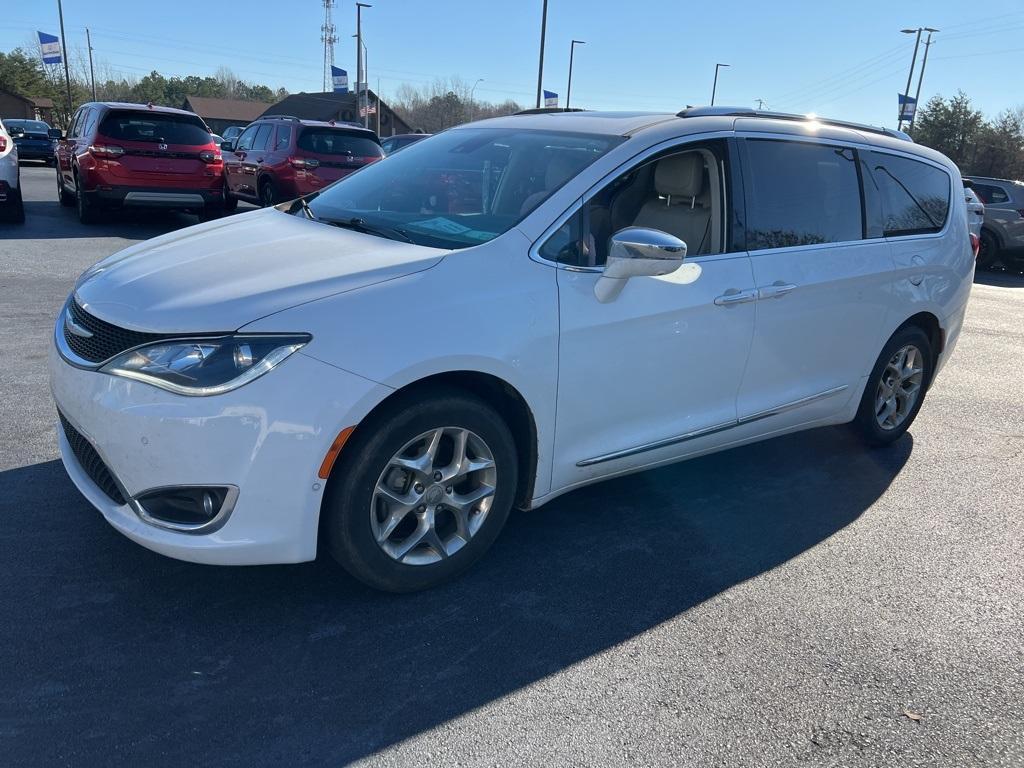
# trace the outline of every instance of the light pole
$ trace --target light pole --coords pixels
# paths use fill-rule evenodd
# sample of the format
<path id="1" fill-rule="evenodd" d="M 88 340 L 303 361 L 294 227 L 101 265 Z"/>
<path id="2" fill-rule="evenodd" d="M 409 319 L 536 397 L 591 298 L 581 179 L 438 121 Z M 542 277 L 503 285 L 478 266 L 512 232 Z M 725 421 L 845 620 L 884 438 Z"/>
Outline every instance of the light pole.
<path id="1" fill-rule="evenodd" d="M 356 2 L 357 14 L 357 82 L 356 86 L 357 90 L 357 108 L 361 109 L 365 99 L 364 94 L 365 90 L 363 84 L 364 74 L 362 64 L 361 9 L 364 8 L 371 8 L 371 4 Z M 368 111 L 363 114 L 364 123 L 364 127 L 368 127 Z"/>
<path id="2" fill-rule="evenodd" d="M 567 110 L 570 106 L 571 88 L 572 80 L 573 62 L 575 45 L 580 44 L 586 44 L 585 41 L 575 40 L 571 40 L 567 91 L 565 107 Z"/>
<path id="3" fill-rule="evenodd" d="M 542 90 L 543 76 L 544 56 L 548 0 L 543 0 L 542 18 L 538 75 L 536 99 L 536 108 L 540 108 L 542 104 Z"/>
<path id="4" fill-rule="evenodd" d="M 916 58 L 920 44 L 921 34 L 924 28 L 917 28 L 915 29 L 902 29 L 900 33 L 909 34 L 916 34 L 916 39 L 914 51 L 912 58 L 912 62 L 908 77 L 907 84 L 903 95 L 908 98 L 915 66 L 916 66 Z M 902 115 L 903 110 L 901 108 L 897 129 L 901 131 L 903 122 Z"/>
<path id="5" fill-rule="evenodd" d="M 57 0 L 58 7 L 61 38 L 61 50 L 65 72 L 67 103 L 67 120 L 69 129 L 72 115 L 72 96 L 70 80 L 68 56 L 68 48 L 64 28 L 62 5 L 61 0 Z"/>
<path id="6" fill-rule="evenodd" d="M 715 98 L 717 89 L 717 84 L 719 69 L 724 67 L 728 67 L 731 65 L 720 63 L 716 63 L 714 79 L 713 88 L 711 99 L 711 106 L 713 106 L 715 102 Z"/>
<path id="7" fill-rule="evenodd" d="M 909 128 L 912 131 L 919 105 L 920 94 L 930 46 L 932 42 L 932 34 L 941 30 L 933 28 L 923 28 L 929 33 L 926 41 L 921 70 L 919 76 L 915 98 L 915 109 L 914 114 L 910 121 Z"/>
<path id="8" fill-rule="evenodd" d="M 479 78 L 474 84 L 471 89 L 470 100 L 470 121 L 471 123 L 475 116 L 475 96 L 474 98 L 475 89 L 480 82 L 484 82 L 484 78 Z"/>

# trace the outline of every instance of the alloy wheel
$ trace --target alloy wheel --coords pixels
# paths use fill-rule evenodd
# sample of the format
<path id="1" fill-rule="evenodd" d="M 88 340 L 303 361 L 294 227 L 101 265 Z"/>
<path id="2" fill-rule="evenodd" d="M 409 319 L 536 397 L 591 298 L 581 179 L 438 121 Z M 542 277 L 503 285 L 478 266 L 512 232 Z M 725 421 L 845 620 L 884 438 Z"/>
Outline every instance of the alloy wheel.
<path id="1" fill-rule="evenodd" d="M 896 352 L 889 361 L 883 371 L 877 387 L 875 399 L 875 415 L 878 425 L 884 430 L 892 430 L 898 428 L 908 418 L 919 398 L 923 382 L 924 366 L 923 354 L 917 346 L 911 344 L 903 347 Z"/>
<path id="2" fill-rule="evenodd" d="M 378 545 L 392 559 L 407 565 L 428 565 L 449 558 L 467 544 L 484 523 L 493 503 L 497 472 L 492 452 L 483 439 L 468 429 L 448 426 L 430 430 L 411 440 L 391 458 L 377 481 L 371 502 L 370 519 L 372 533 Z"/>

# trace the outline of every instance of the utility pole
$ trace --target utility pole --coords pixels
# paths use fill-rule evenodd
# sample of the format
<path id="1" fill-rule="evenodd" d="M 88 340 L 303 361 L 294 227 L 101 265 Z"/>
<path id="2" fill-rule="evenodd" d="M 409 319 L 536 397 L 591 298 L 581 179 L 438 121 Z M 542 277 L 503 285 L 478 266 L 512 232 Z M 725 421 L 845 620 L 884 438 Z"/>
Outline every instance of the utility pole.
<path id="1" fill-rule="evenodd" d="M 574 40 L 571 41 L 570 52 L 570 57 L 568 79 L 566 100 L 565 107 L 568 111 L 570 105 L 571 89 L 574 52 L 575 45 L 580 44 L 586 44 L 585 41 Z"/>
<path id="2" fill-rule="evenodd" d="M 70 125 L 72 111 L 72 97 L 69 68 L 68 53 L 65 36 L 62 6 L 62 0 L 57 0 L 58 8 L 62 50 L 62 55 L 65 71 L 67 104 L 67 119 Z"/>
<path id="3" fill-rule="evenodd" d="M 728 67 L 732 65 L 727 64 L 717 63 L 715 68 L 715 72 L 713 85 L 713 89 L 711 99 L 711 106 L 714 106 L 716 93 L 717 89 L 717 84 L 719 69 L 724 67 Z"/>
<path id="4" fill-rule="evenodd" d="M 484 78 L 478 78 L 474 84 L 471 89 L 470 96 L 470 104 L 469 106 L 470 110 L 469 121 L 472 122 L 475 117 L 475 96 L 474 96 L 476 87 L 478 86 L 480 82 L 484 82 Z"/>
<path id="5" fill-rule="evenodd" d="M 91 37 L 89 28 L 86 28 L 88 53 L 89 57 L 90 74 L 92 95 L 93 100 L 96 101 L 97 97 L 94 72 L 93 63 L 93 48 L 91 45 Z"/>
<path id="6" fill-rule="evenodd" d="M 544 53 L 545 47 L 546 24 L 548 4 L 548 0 L 543 0 L 542 21 L 540 43 L 539 63 L 536 99 L 536 108 L 540 108 L 542 104 Z"/>
<path id="7" fill-rule="evenodd" d="M 912 130 L 916 119 L 917 110 L 919 107 L 919 102 L 924 73 L 926 68 L 929 49 L 932 42 L 932 34 L 941 30 L 930 28 L 924 28 L 928 33 L 923 57 L 922 66 L 919 76 L 915 98 L 915 109 L 914 116 L 910 119 L 909 130 Z"/>
<path id="8" fill-rule="evenodd" d="M 920 43 L 921 35 L 923 28 L 915 29 L 904 29 L 900 31 L 905 34 L 914 34 L 916 31 L 916 39 L 912 62 L 908 77 L 906 88 L 903 95 L 909 98 L 910 87 L 911 89 L 912 78 L 916 64 L 916 59 Z M 898 123 L 898 130 L 902 130 L 902 109 Z M 915 111 L 916 113 L 916 104 Z"/>
<path id="9" fill-rule="evenodd" d="M 333 84 L 332 68 L 334 64 L 334 45 L 337 41 L 336 28 L 332 19 L 332 10 L 335 5 L 335 0 L 323 0 L 324 12 L 324 20 L 321 39 L 324 44 L 323 85 L 323 92 L 333 90 Z"/>
<path id="10" fill-rule="evenodd" d="M 363 8 L 369 8 L 373 5 L 356 1 L 357 16 L 357 106 L 363 113 L 364 127 L 368 127 L 368 99 L 366 94 L 367 88 L 364 82 L 362 38 L 361 33 L 361 12 Z"/>

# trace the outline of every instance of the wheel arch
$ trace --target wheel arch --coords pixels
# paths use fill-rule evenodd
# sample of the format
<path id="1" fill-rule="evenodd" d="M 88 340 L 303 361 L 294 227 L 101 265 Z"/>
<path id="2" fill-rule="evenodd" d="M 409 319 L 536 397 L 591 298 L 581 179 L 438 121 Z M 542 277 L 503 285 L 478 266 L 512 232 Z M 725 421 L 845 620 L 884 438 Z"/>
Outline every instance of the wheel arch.
<path id="1" fill-rule="evenodd" d="M 354 428 L 353 435 L 362 425 L 371 424 L 375 417 L 393 407 L 396 403 L 432 389 L 441 388 L 461 390 L 481 398 L 497 411 L 505 421 L 511 431 L 516 448 L 519 479 L 514 502 L 518 507 L 527 507 L 532 499 L 537 473 L 539 448 L 537 428 L 533 411 L 519 390 L 505 380 L 493 374 L 472 370 L 455 370 L 428 375 L 410 382 L 394 390 L 372 407 Z M 338 453 L 327 482 L 331 482 L 347 448 L 347 444 Z M 322 501 L 320 519 L 324 519 Z"/>
<path id="2" fill-rule="evenodd" d="M 945 332 L 937 315 L 929 311 L 921 311 L 908 318 L 890 334 L 890 338 L 904 328 L 911 326 L 917 326 L 928 335 L 932 350 L 932 356 L 933 372 L 937 365 L 939 358 L 945 347 Z"/>

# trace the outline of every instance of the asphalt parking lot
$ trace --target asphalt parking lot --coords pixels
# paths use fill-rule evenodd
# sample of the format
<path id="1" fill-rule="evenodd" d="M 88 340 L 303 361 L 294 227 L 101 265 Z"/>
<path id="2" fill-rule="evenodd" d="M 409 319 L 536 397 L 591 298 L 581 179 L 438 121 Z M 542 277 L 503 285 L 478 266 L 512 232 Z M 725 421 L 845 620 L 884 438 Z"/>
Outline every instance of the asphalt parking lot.
<path id="1" fill-rule="evenodd" d="M 0 387 L 4 413 L 0 425 L 0 765 L 9 766 L 338 766 L 354 762 L 379 765 L 1022 766 L 1024 754 L 1024 276 L 980 275 L 957 352 L 934 387 L 911 434 L 889 449 L 867 451 L 841 428 L 800 434 L 577 491 L 533 513 L 517 513 L 484 563 L 453 585 L 401 598 L 369 592 L 326 561 L 293 566 L 228 569 L 185 564 L 145 551 L 113 531 L 74 489 L 58 461 L 44 360 L 54 318 L 79 271 L 130 243 L 195 222 L 190 216 L 137 216 L 86 228 L 56 201 L 54 170 L 22 168 L 28 224 L 0 228 Z"/>

